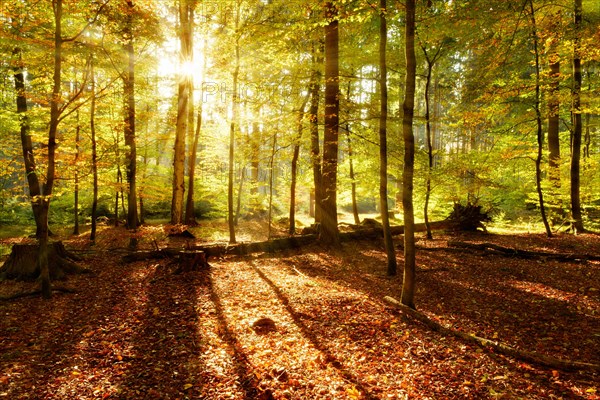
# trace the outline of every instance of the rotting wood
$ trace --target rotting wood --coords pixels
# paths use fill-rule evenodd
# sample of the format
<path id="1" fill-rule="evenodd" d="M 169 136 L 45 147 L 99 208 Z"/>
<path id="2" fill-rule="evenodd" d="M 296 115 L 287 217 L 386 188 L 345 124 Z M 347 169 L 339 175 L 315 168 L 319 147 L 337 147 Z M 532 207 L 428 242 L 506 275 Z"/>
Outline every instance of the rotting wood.
<path id="1" fill-rule="evenodd" d="M 383 300 L 387 304 L 422 323 L 431 329 L 445 335 L 450 335 L 481 347 L 488 350 L 492 349 L 496 352 L 516 359 L 549 368 L 568 371 L 573 370 L 600 371 L 600 364 L 579 362 L 575 361 L 566 360 L 518 349 L 498 341 L 494 341 L 448 328 L 439 323 L 432 320 L 424 314 L 418 311 L 404 305 L 394 298 L 387 296 Z"/>
<path id="2" fill-rule="evenodd" d="M 448 248 L 453 248 L 477 250 L 490 254 L 500 255 L 512 257 L 527 258 L 538 258 L 551 259 L 559 261 L 581 261 L 585 260 L 600 261 L 600 255 L 584 254 L 558 253 L 539 251 L 524 250 L 506 247 L 491 243 L 471 243 L 459 241 L 447 241 Z"/>

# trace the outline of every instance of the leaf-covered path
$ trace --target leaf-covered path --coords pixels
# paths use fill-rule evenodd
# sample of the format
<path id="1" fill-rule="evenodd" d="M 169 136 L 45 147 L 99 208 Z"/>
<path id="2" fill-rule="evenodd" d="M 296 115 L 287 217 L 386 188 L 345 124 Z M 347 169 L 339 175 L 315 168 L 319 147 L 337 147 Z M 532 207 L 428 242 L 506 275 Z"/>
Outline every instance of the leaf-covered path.
<path id="1" fill-rule="evenodd" d="M 313 246 L 299 250 L 211 260 L 210 270 L 173 275 L 166 260 L 123 264 L 118 254 L 101 251 L 86 260 L 95 275 L 72 277 L 64 285 L 79 290 L 74 294 L 58 294 L 50 301 L 30 297 L 0 304 L 0 398 L 109 399 L 293 399 L 512 398 L 543 399 L 553 398 L 598 399 L 600 392 L 598 373 L 551 370 L 520 362 L 436 333 L 387 307 L 382 300 L 385 295 L 398 296 L 400 278 L 386 278 L 383 248 L 370 242 L 346 243 L 339 251 Z M 520 259 L 446 250 L 432 251 L 419 251 L 419 283 L 417 303 L 421 311 L 447 326 L 548 355 L 588 362 L 600 361 L 600 262 L 578 263 Z M 586 235 L 550 241 L 538 235 L 504 236 L 462 237 L 473 242 L 486 241 L 514 247 L 600 254 L 600 238 Z M 253 329 L 252 324 L 263 317 L 275 322 L 274 330 Z M 448 238 L 420 242 L 421 246 L 444 247 Z M 26 286 L 7 282 L 0 284 L 2 294 Z"/>

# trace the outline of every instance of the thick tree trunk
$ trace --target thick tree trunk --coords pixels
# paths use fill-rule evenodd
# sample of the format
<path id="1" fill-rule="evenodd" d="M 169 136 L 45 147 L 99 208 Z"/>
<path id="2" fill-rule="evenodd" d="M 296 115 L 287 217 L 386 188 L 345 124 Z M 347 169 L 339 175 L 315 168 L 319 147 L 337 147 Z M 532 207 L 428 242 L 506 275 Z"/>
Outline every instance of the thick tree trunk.
<path id="1" fill-rule="evenodd" d="M 313 46 L 312 63 L 312 72 L 309 91 L 311 96 L 309 108 L 310 135 L 311 139 L 311 160 L 313 172 L 314 192 L 314 217 L 315 223 L 320 223 L 322 218 L 321 204 L 322 198 L 322 170 L 320 152 L 319 127 L 318 123 L 319 119 L 319 109 L 321 86 L 320 82 L 322 75 L 318 67 L 323 63 L 322 51 Z M 319 42 L 319 47 L 323 45 Z"/>
<path id="2" fill-rule="evenodd" d="M 185 223 L 188 225 L 196 225 L 194 199 L 195 174 L 198 144 L 200 134 L 202 125 L 202 120 L 203 102 L 200 101 L 196 118 L 197 122 L 195 132 L 193 128 L 194 112 L 193 99 L 194 101 L 193 78 L 190 76 L 188 90 L 189 98 L 188 123 L 189 145 L 188 168 L 188 187 L 185 210 Z M 192 3 L 190 11 L 189 24 L 190 45 L 191 49 L 191 60 L 193 60 L 193 38 L 194 16 L 194 4 Z M 201 83 L 204 79 L 204 75 L 206 68 L 207 57 L 206 54 L 207 41 L 205 39 L 204 46 L 204 62 L 201 75 Z"/>
<path id="3" fill-rule="evenodd" d="M 416 284 L 416 264 L 413 199 L 414 164 L 415 150 L 413 128 L 414 100 L 416 81 L 415 29 L 415 21 L 416 7 L 415 0 L 407 0 L 405 4 L 405 56 L 406 60 L 405 93 L 403 107 L 404 166 L 403 171 L 403 189 L 402 198 L 405 230 L 404 239 L 404 256 L 405 260 L 401 298 L 402 305 L 415 309 L 414 299 Z"/>
<path id="4" fill-rule="evenodd" d="M 173 162 L 173 174 L 171 212 L 171 224 L 179 224 L 183 222 L 184 201 L 185 183 L 184 179 L 185 173 L 185 145 L 188 127 L 188 113 L 190 96 L 189 91 L 190 87 L 189 82 L 190 77 L 185 74 L 182 69 L 178 77 L 178 101 Z M 179 25 L 180 57 L 179 61 L 181 67 L 191 62 L 191 39 L 189 17 L 189 6 L 187 0 L 179 0 Z"/>
<path id="5" fill-rule="evenodd" d="M 128 198 L 127 221 L 127 225 L 128 229 L 136 229 L 138 225 L 137 198 L 136 189 L 136 141 L 135 118 L 135 62 L 134 43 L 133 22 L 134 4 L 132 0 L 127 0 L 127 5 L 128 11 L 125 32 L 126 40 L 125 49 L 128 59 L 128 67 L 124 78 L 125 114 L 124 134 L 125 144 L 128 149 L 126 154 L 127 164 L 126 173 L 128 185 L 127 200 Z"/>
<path id="6" fill-rule="evenodd" d="M 326 2 L 325 7 L 325 15 L 327 23 L 325 28 L 325 127 L 323 149 L 322 176 L 322 197 L 321 202 L 322 216 L 320 236 L 323 243 L 334 245 L 339 244 L 339 238 L 337 214 L 337 178 L 338 156 L 339 110 L 339 46 L 338 13 L 336 5 L 332 2 Z"/>
<path id="7" fill-rule="evenodd" d="M 379 5 L 380 20 L 379 41 L 379 63 L 380 75 L 379 79 L 380 93 L 379 147 L 380 163 L 379 182 L 380 209 L 384 238 L 384 242 L 387 258 L 387 276 L 395 276 L 397 273 L 397 267 L 396 254 L 390 230 L 389 217 L 388 192 L 388 167 L 387 134 L 388 100 L 387 73 L 386 51 L 387 43 L 387 22 L 386 17 L 387 9 L 386 0 L 380 0 Z"/>
<path id="8" fill-rule="evenodd" d="M 571 200 L 571 212 L 573 220 L 573 227 L 576 232 L 584 232 L 585 230 L 583 223 L 581 208 L 580 189 L 580 164 L 582 140 L 581 89 L 582 85 L 582 75 L 580 50 L 580 36 L 582 33 L 582 0 L 575 0 L 574 26 L 576 35 L 573 44 L 573 77 L 572 100 L 572 110 L 573 128 L 571 148 L 571 186 L 570 190 Z"/>

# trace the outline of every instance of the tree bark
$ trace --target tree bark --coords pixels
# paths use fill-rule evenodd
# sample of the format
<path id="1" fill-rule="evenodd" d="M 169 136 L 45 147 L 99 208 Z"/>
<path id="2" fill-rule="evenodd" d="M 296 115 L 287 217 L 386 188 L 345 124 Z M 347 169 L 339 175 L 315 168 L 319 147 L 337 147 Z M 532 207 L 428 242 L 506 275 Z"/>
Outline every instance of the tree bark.
<path id="1" fill-rule="evenodd" d="M 429 203 L 431 195 L 431 176 L 433 171 L 434 163 L 433 145 L 431 124 L 430 115 L 430 92 L 432 72 L 436 62 L 441 53 L 442 45 L 438 45 L 434 55 L 430 56 L 425 46 L 422 45 L 421 47 L 425 57 L 427 65 L 427 69 L 424 99 L 425 97 L 425 112 L 426 134 L 427 155 L 428 159 L 428 166 L 426 178 L 426 191 L 424 209 L 424 220 L 427 227 L 427 239 L 433 239 L 432 233 L 429 227 Z"/>
<path id="2" fill-rule="evenodd" d="M 404 256 L 405 260 L 401 299 L 402 304 L 410 308 L 415 308 L 414 298 L 416 283 L 416 263 L 413 197 L 414 163 L 415 151 L 413 128 L 414 101 L 416 81 L 415 29 L 415 21 L 416 7 L 415 0 L 407 0 L 405 6 L 405 54 L 406 62 L 405 91 L 403 107 L 403 128 L 404 150 L 403 185 L 402 198 L 405 230 L 404 239 Z"/>
<path id="3" fill-rule="evenodd" d="M 197 159 L 196 154 L 198 147 L 199 139 L 202 126 L 202 114 L 203 110 L 202 103 L 201 101 L 197 113 L 197 119 L 195 132 L 192 145 L 191 146 L 188 175 L 189 179 L 188 190 L 186 204 L 185 223 L 188 225 L 195 225 L 197 224 L 195 216 L 194 195 L 194 187 L 196 164 Z"/>
<path id="4" fill-rule="evenodd" d="M 397 267 L 396 254 L 390 230 L 389 217 L 388 190 L 388 167 L 387 134 L 388 102 L 387 71 L 386 55 L 387 39 L 387 18 L 386 20 L 387 7 L 386 0 L 380 0 L 379 5 L 380 22 L 379 37 L 379 63 L 380 75 L 379 79 L 380 93 L 379 145 L 380 166 L 379 175 L 379 186 L 380 208 L 384 239 L 384 243 L 387 257 L 387 276 L 395 276 L 397 273 Z"/>
<path id="5" fill-rule="evenodd" d="M 135 108 L 135 63 L 133 23 L 134 8 L 134 4 L 132 0 L 127 0 L 127 15 L 125 31 L 125 49 L 128 59 L 128 67 L 124 79 L 125 112 L 124 137 L 127 150 L 126 156 L 127 162 L 126 175 L 128 184 L 127 201 L 128 199 L 127 220 L 127 225 L 128 229 L 136 229 L 138 225 L 137 198 L 136 189 L 136 141 L 135 118 L 136 113 Z"/>
<path id="6" fill-rule="evenodd" d="M 297 134 L 294 142 L 291 166 L 290 202 L 289 213 L 289 234 L 291 235 L 295 234 L 296 203 L 297 166 L 300 150 L 300 145 L 304 129 L 304 124 L 303 126 L 306 105 L 307 105 L 310 95 L 310 90 L 305 97 L 298 111 L 297 128 Z"/>
<path id="7" fill-rule="evenodd" d="M 17 48 L 13 51 L 18 57 L 17 65 L 14 68 L 14 74 L 13 74 L 15 86 L 17 111 L 20 121 L 20 137 L 26 176 L 34 219 L 36 223 L 36 237 L 39 237 L 41 233 L 39 227 L 40 227 L 39 218 L 41 210 L 41 187 L 36 170 L 36 165 L 33 150 L 33 144 L 31 139 L 29 119 L 27 112 L 27 101 L 25 84 L 24 69 L 21 50 Z"/>
<path id="8" fill-rule="evenodd" d="M 556 50 L 556 44 L 552 44 L 550 50 L 550 87 L 548 95 L 548 130 L 549 170 L 549 178 L 555 190 L 560 188 L 560 147 L 559 128 L 560 120 L 559 116 L 560 102 L 559 92 L 560 78 L 560 56 Z"/>
<path id="9" fill-rule="evenodd" d="M 239 100 L 238 83 L 240 67 L 240 35 L 238 31 L 239 25 L 239 16 L 240 10 L 238 9 L 235 16 L 235 50 L 234 48 L 235 63 L 234 70 L 232 74 L 233 86 L 232 111 L 232 115 L 230 123 L 229 144 L 229 159 L 228 182 L 228 214 L 229 242 L 232 244 L 236 243 L 234 208 L 234 192 L 233 188 L 234 184 L 235 151 L 234 146 L 235 146 L 236 126 L 238 124 L 239 112 Z"/>
<path id="10" fill-rule="evenodd" d="M 93 187 L 93 194 L 91 212 L 91 222 L 90 241 L 95 244 L 97 225 L 97 216 L 98 194 L 98 170 L 97 149 L 97 145 L 95 125 L 96 99 L 96 82 L 94 68 L 94 60 L 93 56 L 90 56 L 91 96 L 90 115 L 90 131 L 92 150 L 92 165 Z"/>
<path id="11" fill-rule="evenodd" d="M 544 225 L 547 237 L 553 237 L 546 213 L 542 185 L 542 173 L 541 168 L 543 153 L 543 140 L 544 140 L 542 124 L 542 118 L 540 109 L 541 97 L 540 68 L 537 26 L 536 21 L 533 0 L 529 0 L 530 10 L 530 19 L 532 26 L 533 51 L 535 60 L 535 94 L 534 107 L 536 118 L 536 122 L 537 154 L 535 163 L 536 175 L 536 187 L 542 220 Z"/>
<path id="12" fill-rule="evenodd" d="M 79 110 L 77 110 L 77 120 L 75 142 L 75 146 L 76 152 L 74 160 L 74 220 L 73 235 L 79 235 L 80 231 L 79 230 L 79 177 L 78 166 L 80 155 L 80 129 L 81 129 L 79 121 Z"/>
<path id="13" fill-rule="evenodd" d="M 191 61 L 191 46 L 190 5 L 188 0 L 179 0 L 178 6 L 179 10 L 179 19 L 180 63 L 181 70 L 178 79 L 178 101 L 173 162 L 173 180 L 171 210 L 171 224 L 179 224 L 183 222 L 184 200 L 185 184 L 184 180 L 185 170 L 185 145 L 188 127 L 188 115 L 190 95 L 189 92 L 190 87 L 189 82 L 190 78 L 183 67 L 188 65 Z"/>
<path id="14" fill-rule="evenodd" d="M 322 169 L 320 155 L 319 124 L 319 109 L 321 86 L 320 82 L 322 77 L 319 67 L 323 62 L 322 52 L 313 45 L 311 82 L 309 91 L 311 96 L 309 108 L 310 135 L 311 139 L 311 160 L 313 173 L 314 191 L 314 219 L 315 223 L 320 223 L 322 218 L 321 204 L 322 198 Z M 323 44 L 319 41 L 318 45 L 320 48 Z"/>
<path id="15" fill-rule="evenodd" d="M 580 164 L 582 140 L 582 121 L 581 98 L 582 76 L 580 49 L 580 37 L 582 33 L 582 0 L 575 0 L 574 5 L 575 10 L 574 15 L 574 20 L 575 38 L 573 42 L 573 76 L 572 99 L 572 110 L 573 128 L 571 148 L 571 168 L 570 166 L 571 180 L 570 194 L 571 198 L 571 211 L 573 222 L 573 227 L 576 232 L 580 233 L 585 231 L 583 223 L 581 208 L 580 187 Z"/>
<path id="16" fill-rule="evenodd" d="M 339 244 L 339 236 L 337 214 L 337 178 L 338 156 L 339 110 L 339 46 L 338 13 L 336 5 L 332 2 L 326 2 L 325 7 L 325 16 L 327 23 L 325 28 L 325 127 L 323 149 L 322 174 L 322 197 L 321 201 L 322 215 L 320 238 L 323 243 L 334 245 Z"/>

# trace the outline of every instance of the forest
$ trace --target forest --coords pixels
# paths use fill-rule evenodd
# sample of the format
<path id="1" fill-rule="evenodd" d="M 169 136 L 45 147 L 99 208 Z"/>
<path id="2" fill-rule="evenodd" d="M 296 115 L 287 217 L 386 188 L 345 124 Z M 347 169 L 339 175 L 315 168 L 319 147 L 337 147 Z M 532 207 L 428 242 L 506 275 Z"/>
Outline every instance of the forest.
<path id="1" fill-rule="evenodd" d="M 595 0 L 336 0 L 317 2 L 306 0 L 0 0 L 0 397 L 82 399 L 420 399 L 455 398 L 600 399 L 600 4 Z"/>

